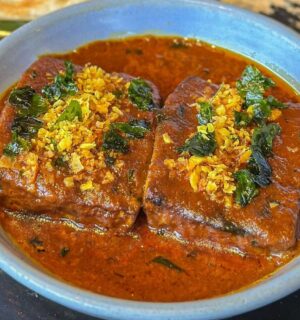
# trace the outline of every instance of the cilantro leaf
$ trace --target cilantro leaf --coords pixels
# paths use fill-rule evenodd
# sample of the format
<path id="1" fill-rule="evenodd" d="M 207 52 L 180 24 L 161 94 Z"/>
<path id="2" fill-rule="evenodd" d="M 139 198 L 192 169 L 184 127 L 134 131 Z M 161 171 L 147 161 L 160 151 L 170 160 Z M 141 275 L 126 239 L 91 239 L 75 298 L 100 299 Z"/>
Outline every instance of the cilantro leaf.
<path id="1" fill-rule="evenodd" d="M 212 121 L 213 111 L 212 106 L 210 103 L 206 102 L 203 102 L 199 103 L 200 108 L 200 112 L 197 114 L 197 118 L 200 125 L 204 125 L 211 122 Z"/>
<path id="2" fill-rule="evenodd" d="M 253 176 L 250 172 L 250 171 L 246 169 L 243 169 L 238 171 L 233 175 L 237 184 L 236 185 L 235 197 L 235 201 L 243 207 L 250 203 L 253 198 L 258 194 L 258 188 L 253 178 Z"/>
<path id="3" fill-rule="evenodd" d="M 62 121 L 72 121 L 77 117 L 79 121 L 82 121 L 82 110 L 80 105 L 78 101 L 74 100 L 73 99 L 56 121 L 56 123 L 58 123 Z"/>
<path id="4" fill-rule="evenodd" d="M 145 80 L 138 78 L 131 80 L 128 90 L 129 99 L 137 108 L 145 111 L 149 111 L 154 109 L 157 107 L 153 99 L 153 94 L 152 89 L 148 83 Z"/>
<path id="5" fill-rule="evenodd" d="M 111 128 L 120 130 L 121 131 L 125 133 L 128 138 L 135 139 L 133 138 L 139 139 L 143 138 L 145 135 L 150 129 L 150 124 L 148 121 L 142 120 L 133 120 L 126 123 L 121 122 L 119 123 L 115 123 L 111 124 Z"/>
<path id="6" fill-rule="evenodd" d="M 203 134 L 198 132 L 192 137 L 185 142 L 183 146 L 182 146 L 177 149 L 180 153 L 184 152 L 188 152 L 192 155 L 199 156 L 206 156 L 212 154 L 215 150 L 217 145 L 216 142 L 214 133 L 208 133 L 207 135 L 203 135 Z"/>

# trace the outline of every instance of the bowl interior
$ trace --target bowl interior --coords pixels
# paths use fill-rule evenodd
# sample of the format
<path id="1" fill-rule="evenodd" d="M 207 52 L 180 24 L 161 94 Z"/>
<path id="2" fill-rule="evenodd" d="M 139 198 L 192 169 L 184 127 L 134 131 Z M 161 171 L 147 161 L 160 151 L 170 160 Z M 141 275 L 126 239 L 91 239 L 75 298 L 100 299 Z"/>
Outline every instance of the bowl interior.
<path id="1" fill-rule="evenodd" d="M 197 38 L 242 54 L 264 65 L 290 84 L 296 91 L 300 92 L 300 55 L 300 38 L 296 33 L 264 17 L 212 1 L 198 0 L 163 0 L 159 1 L 151 0 L 145 1 L 131 0 L 124 2 L 120 0 L 101 0 L 70 7 L 39 19 L 23 27 L 0 43 L 0 92 L 2 92 L 15 82 L 23 71 L 41 54 L 73 50 L 79 46 L 94 40 L 144 34 L 175 35 Z M 0 267 L 20 282 L 52 300 L 77 310 L 91 315 L 113 319 L 151 319 L 155 318 L 190 319 L 212 319 L 226 317 L 256 308 L 284 296 L 300 287 L 300 257 L 294 260 L 269 278 L 246 290 L 219 298 L 183 303 L 146 303 L 121 300 L 98 295 L 76 288 L 57 280 L 32 262 L 17 249 L 1 230 L 0 235 Z"/>

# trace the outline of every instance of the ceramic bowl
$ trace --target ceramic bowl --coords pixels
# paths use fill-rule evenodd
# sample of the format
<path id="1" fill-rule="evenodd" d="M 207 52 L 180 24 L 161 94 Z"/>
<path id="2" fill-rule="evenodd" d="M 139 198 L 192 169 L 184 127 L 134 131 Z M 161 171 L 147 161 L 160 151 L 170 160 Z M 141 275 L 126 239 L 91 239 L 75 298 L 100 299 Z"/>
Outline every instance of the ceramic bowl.
<path id="1" fill-rule="evenodd" d="M 73 6 L 43 17 L 24 26 L 0 43 L 0 93 L 16 81 L 23 71 L 41 54 L 67 51 L 94 40 L 142 34 L 176 35 L 201 39 L 212 44 L 232 50 L 259 62 L 277 74 L 300 92 L 300 36 L 285 27 L 265 17 L 212 1 L 198 0 L 162 0 L 158 1 L 150 0 L 100 0 Z M 26 258 L 11 242 L 2 230 L 0 230 L 0 267 L 19 282 L 42 295 L 58 303 L 87 314 L 108 319 L 182 319 L 219 319 L 242 313 L 262 306 L 278 299 L 300 288 L 300 257 L 295 259 L 268 278 L 250 287 L 235 293 L 215 298 L 190 302 L 174 303 L 148 303 L 122 300 L 92 293 L 58 280 Z"/>

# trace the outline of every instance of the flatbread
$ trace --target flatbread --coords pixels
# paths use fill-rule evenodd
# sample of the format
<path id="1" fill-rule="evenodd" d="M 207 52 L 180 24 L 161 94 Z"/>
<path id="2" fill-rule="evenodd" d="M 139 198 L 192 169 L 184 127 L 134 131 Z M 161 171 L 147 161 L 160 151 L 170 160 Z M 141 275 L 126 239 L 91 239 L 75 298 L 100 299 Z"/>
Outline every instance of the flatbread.
<path id="1" fill-rule="evenodd" d="M 74 4 L 85 1 L 86 0 L 46 0 L 48 1 L 42 0 L 0 0 L 0 19 L 23 20 L 30 20 L 51 12 L 61 8 L 69 5 Z"/>

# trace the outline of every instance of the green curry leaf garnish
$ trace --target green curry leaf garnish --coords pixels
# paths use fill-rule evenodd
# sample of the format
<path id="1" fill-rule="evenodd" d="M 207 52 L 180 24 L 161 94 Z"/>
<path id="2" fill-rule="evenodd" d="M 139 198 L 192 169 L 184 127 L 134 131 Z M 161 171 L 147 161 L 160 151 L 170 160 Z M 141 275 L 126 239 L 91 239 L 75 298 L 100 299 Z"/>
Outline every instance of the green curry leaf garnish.
<path id="1" fill-rule="evenodd" d="M 242 75 L 241 79 L 236 82 L 236 86 L 240 95 L 244 100 L 244 108 L 253 107 L 253 114 L 250 120 L 254 120 L 257 124 L 264 124 L 267 119 L 271 114 L 271 110 L 274 108 L 281 109 L 287 108 L 285 104 L 279 101 L 271 95 L 267 97 L 264 96 L 267 89 L 275 86 L 275 82 L 271 79 L 264 76 L 256 67 L 252 66 L 247 66 L 244 71 Z M 249 125 L 252 121 L 247 121 Z M 239 122 L 237 120 L 236 123 L 238 125 Z"/>
<path id="2" fill-rule="evenodd" d="M 27 140 L 19 136 L 18 136 L 16 132 L 13 132 L 11 142 L 6 145 L 3 151 L 3 154 L 9 157 L 13 157 L 18 155 L 21 152 L 28 149 L 30 144 L 29 143 Z"/>
<path id="3" fill-rule="evenodd" d="M 263 96 L 266 90 L 270 88 L 276 86 L 273 80 L 264 76 L 256 67 L 249 65 L 245 69 L 240 80 L 237 81 L 236 85 L 240 95 L 243 99 L 244 97 L 246 108 L 254 104 L 259 103 L 263 100 Z"/>
<path id="4" fill-rule="evenodd" d="M 278 100 L 274 97 L 272 96 L 268 96 L 266 100 L 268 104 L 271 108 L 284 109 L 288 107 L 283 103 Z"/>
<path id="5" fill-rule="evenodd" d="M 262 154 L 260 150 L 255 148 L 252 150 L 252 154 L 248 162 L 248 170 L 252 173 L 254 182 L 261 187 L 265 187 L 271 183 L 271 179 L 272 171 L 270 166 L 268 162 Z"/>
<path id="6" fill-rule="evenodd" d="M 270 124 L 255 128 L 252 136 L 251 143 L 251 147 L 254 148 L 259 149 L 264 156 L 269 156 L 272 152 L 273 142 L 275 137 L 281 133 L 281 127 L 276 123 L 270 123 Z"/>
<path id="7" fill-rule="evenodd" d="M 12 91 L 9 97 L 9 103 L 15 107 L 18 115 L 36 117 L 46 112 L 47 110 L 47 104 L 45 100 L 39 95 L 35 93 L 35 90 L 28 86 L 20 88 L 17 88 Z"/>
<path id="8" fill-rule="evenodd" d="M 139 139 L 144 138 L 145 134 L 150 130 L 150 124 L 148 121 L 142 120 L 132 120 L 127 123 L 121 122 L 117 123 L 113 123 L 110 128 L 116 129 L 124 133 L 128 138 L 135 139 L 133 138 Z"/>
<path id="9" fill-rule="evenodd" d="M 62 121 L 72 121 L 77 117 L 79 121 L 82 121 L 82 110 L 80 105 L 78 101 L 74 100 L 73 99 L 70 103 L 59 117 L 57 118 L 56 123 L 58 123 Z"/>
<path id="10" fill-rule="evenodd" d="M 258 193 L 258 187 L 265 187 L 271 183 L 272 170 L 266 158 L 271 154 L 273 145 L 274 138 L 282 131 L 279 125 L 275 123 L 271 123 L 254 129 L 251 145 L 252 154 L 248 162 L 247 168 L 239 171 L 234 175 L 237 182 L 237 188 L 235 194 L 236 202 L 242 206 L 244 206 L 250 202 Z"/>
<path id="11" fill-rule="evenodd" d="M 50 102 L 54 102 L 69 95 L 70 96 L 75 95 L 78 90 L 78 89 L 74 80 L 74 68 L 73 64 L 69 61 L 65 61 L 65 71 L 64 75 L 60 74 L 56 75 L 55 79 L 54 77 L 54 82 L 46 86 L 42 89 L 42 93 Z"/>
<path id="12" fill-rule="evenodd" d="M 103 141 L 102 148 L 105 152 L 111 150 L 123 153 L 127 153 L 129 151 L 129 147 L 128 143 L 124 137 L 122 137 L 120 133 L 116 129 L 110 128 L 110 130 L 109 131 L 105 133 Z"/>
<path id="13" fill-rule="evenodd" d="M 158 256 L 151 260 L 151 262 L 155 263 L 160 264 L 165 267 L 171 269 L 172 269 L 178 272 L 185 272 L 185 270 L 174 263 L 168 259 L 162 256 Z"/>
<path id="14" fill-rule="evenodd" d="M 130 100 L 137 108 L 142 110 L 145 111 L 150 111 L 156 108 L 157 107 L 153 99 L 153 94 L 151 86 L 144 80 L 139 78 L 138 78 L 131 80 L 128 90 L 128 95 Z"/>
<path id="15" fill-rule="evenodd" d="M 234 114 L 235 121 L 235 125 L 238 127 L 245 127 L 249 125 L 251 123 L 252 119 L 247 112 L 241 112 L 235 111 Z"/>
<path id="16" fill-rule="evenodd" d="M 3 151 L 4 155 L 12 157 L 18 155 L 21 151 L 28 150 L 30 146 L 30 140 L 38 131 L 42 126 L 44 122 L 36 118 L 47 111 L 47 103 L 44 98 L 35 92 L 35 90 L 28 86 L 19 88 L 15 88 L 11 93 L 9 97 L 9 102 L 16 110 L 16 116 L 11 126 L 12 134 L 11 142 L 7 144 Z"/>
<path id="17" fill-rule="evenodd" d="M 42 126 L 44 122 L 40 120 L 33 117 L 19 116 L 17 116 L 14 120 L 12 126 L 12 131 L 16 133 L 19 136 L 25 138 L 32 138 L 38 131 Z"/>
<path id="18" fill-rule="evenodd" d="M 258 193 L 258 188 L 253 178 L 253 176 L 248 169 L 244 169 L 237 171 L 234 176 L 237 184 L 236 183 L 235 202 L 242 206 L 246 206 Z"/>
<path id="19" fill-rule="evenodd" d="M 200 125 L 205 125 L 211 122 L 212 121 L 213 113 L 212 105 L 208 102 L 202 102 L 200 103 L 199 104 L 200 108 L 200 112 L 197 114 L 197 118 Z"/>
<path id="20" fill-rule="evenodd" d="M 183 152 L 187 152 L 191 154 L 191 155 L 200 156 L 207 156 L 214 153 L 215 149 L 216 149 L 217 145 L 214 133 L 208 133 L 205 135 L 201 133 L 198 132 L 184 143 L 184 145 L 178 148 L 178 152 L 182 153 Z"/>

